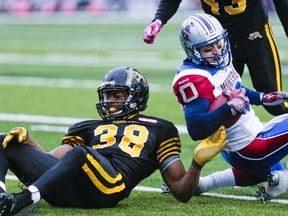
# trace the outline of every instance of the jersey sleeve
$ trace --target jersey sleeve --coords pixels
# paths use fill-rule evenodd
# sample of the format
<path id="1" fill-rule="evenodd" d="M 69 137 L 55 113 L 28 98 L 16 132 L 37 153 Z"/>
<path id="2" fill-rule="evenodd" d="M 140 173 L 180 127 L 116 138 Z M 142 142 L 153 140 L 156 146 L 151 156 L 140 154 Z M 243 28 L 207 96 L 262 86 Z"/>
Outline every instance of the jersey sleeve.
<path id="1" fill-rule="evenodd" d="M 154 21 L 159 18 L 164 26 L 168 21 L 177 11 L 179 7 L 182 0 L 161 0 L 157 9 L 155 16 L 153 20 Z"/>
<path id="2" fill-rule="evenodd" d="M 166 130 L 162 130 L 163 136 L 163 137 L 160 143 L 159 147 L 157 151 L 157 159 L 160 165 L 160 171 L 163 172 L 169 165 L 175 161 L 180 159 L 181 147 L 181 142 L 180 137 L 179 137 L 177 128 L 171 123 L 168 124 Z"/>
<path id="3" fill-rule="evenodd" d="M 89 137 L 87 134 L 89 130 L 90 124 L 94 122 L 92 121 L 84 121 L 75 124 L 70 127 L 67 132 L 64 136 L 61 141 L 61 145 L 68 144 L 74 147 L 78 145 L 86 145 L 84 144 L 88 141 L 85 141 L 85 138 Z"/>
<path id="4" fill-rule="evenodd" d="M 173 91 L 177 98 L 179 103 L 183 105 L 185 105 L 198 98 L 206 98 L 210 101 L 212 101 L 215 97 L 213 94 L 214 86 L 210 81 L 208 77 L 199 75 L 197 74 L 190 74 L 186 74 L 178 76 L 176 76 L 173 83 Z"/>

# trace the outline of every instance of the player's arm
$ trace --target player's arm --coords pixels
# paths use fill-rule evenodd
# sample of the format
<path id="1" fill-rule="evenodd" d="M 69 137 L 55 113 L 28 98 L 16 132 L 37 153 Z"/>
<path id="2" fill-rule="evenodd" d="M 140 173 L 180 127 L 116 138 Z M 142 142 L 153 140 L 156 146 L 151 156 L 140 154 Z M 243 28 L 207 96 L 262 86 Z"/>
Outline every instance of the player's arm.
<path id="1" fill-rule="evenodd" d="M 198 169 L 192 165 L 189 168 L 187 172 L 186 171 L 181 161 L 179 160 L 171 164 L 162 174 L 164 181 L 169 188 L 174 197 L 178 200 L 185 203 L 188 202 L 195 192 L 197 188 L 201 171 L 201 169 Z"/>
<path id="2" fill-rule="evenodd" d="M 158 19 L 161 20 L 162 24 L 165 25 L 168 21 L 168 20 L 172 18 L 173 16 L 177 11 L 179 7 L 182 0 L 161 0 L 159 3 L 157 10 L 155 14 L 155 16 L 152 22 Z"/>
<path id="3" fill-rule="evenodd" d="M 81 138 L 81 136 L 76 135 L 72 135 L 74 130 L 78 126 L 71 126 L 68 131 L 64 137 L 62 138 L 61 145 L 55 149 L 50 152 L 50 154 L 57 158 L 61 158 L 69 151 L 74 147 L 80 145 L 85 145 L 85 141 Z"/>
<path id="4" fill-rule="evenodd" d="M 45 152 L 43 148 L 36 142 L 30 134 L 28 134 L 27 138 L 23 143 L 30 146 L 39 151 L 44 152 Z"/>
<path id="5" fill-rule="evenodd" d="M 189 200 L 194 194 L 196 192 L 202 167 L 209 161 L 214 157 L 225 147 L 228 142 L 226 139 L 226 133 L 223 126 L 222 126 L 210 137 L 200 142 L 195 149 L 194 153 L 194 157 L 192 163 L 187 172 L 186 172 L 182 162 L 178 160 L 169 165 L 167 169 L 162 172 L 162 176 L 166 184 L 169 188 L 174 197 L 178 200 L 185 203 L 189 201 Z"/>
<path id="6" fill-rule="evenodd" d="M 246 95 L 249 99 L 250 104 L 258 105 L 273 106 L 278 105 L 284 102 L 287 102 L 288 100 L 288 93 L 284 91 L 279 91 L 267 93 L 258 92 L 244 87 L 246 90 Z"/>
<path id="7" fill-rule="evenodd" d="M 209 136 L 213 133 L 222 125 L 226 122 L 233 117 L 231 113 L 231 110 L 228 104 L 224 104 L 217 109 L 213 111 L 209 112 L 208 111 L 210 105 L 210 101 L 205 98 L 199 98 L 186 105 L 184 111 L 187 128 L 190 136 L 193 140 L 200 140 L 205 138 Z"/>
<path id="8" fill-rule="evenodd" d="M 160 31 L 161 29 L 167 22 L 176 12 L 177 11 L 182 0 L 161 0 L 160 2 L 154 18 L 150 24 L 146 27 L 144 31 L 143 38 L 144 42 L 151 44 L 154 42 L 156 36 Z"/>
<path id="9" fill-rule="evenodd" d="M 50 154 L 55 157 L 59 159 L 61 158 L 69 151 L 73 148 L 71 145 L 67 144 L 64 144 L 56 148 L 49 153 Z"/>
<path id="10" fill-rule="evenodd" d="M 281 22 L 285 31 L 287 38 L 288 36 L 288 18 L 287 14 L 288 8 L 288 1 L 286 0 L 273 0 L 275 7 L 276 11 Z"/>
<path id="11" fill-rule="evenodd" d="M 81 146 L 85 145 L 85 141 L 84 140 L 79 134 L 82 134 L 79 131 L 75 133 L 76 130 L 79 130 L 79 123 L 74 124 L 76 125 L 71 126 L 68 130 L 68 131 L 62 139 L 61 141 L 61 145 L 50 152 L 50 154 L 59 159 L 61 158 L 69 151 L 74 147 L 77 146 Z M 81 123 L 80 124 L 81 126 Z"/>

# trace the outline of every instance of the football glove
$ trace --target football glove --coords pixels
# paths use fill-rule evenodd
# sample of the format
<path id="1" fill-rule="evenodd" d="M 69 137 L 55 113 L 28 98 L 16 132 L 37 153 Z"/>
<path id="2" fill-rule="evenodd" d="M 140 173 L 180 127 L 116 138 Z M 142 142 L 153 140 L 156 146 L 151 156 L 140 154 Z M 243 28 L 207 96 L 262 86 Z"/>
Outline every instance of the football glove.
<path id="1" fill-rule="evenodd" d="M 211 161 L 213 157 L 214 157 L 227 145 L 228 141 L 226 138 L 226 134 L 224 126 L 221 126 L 214 134 L 207 138 L 201 141 L 196 147 L 194 151 L 194 157 L 193 161 L 195 165 L 195 163 L 201 168 L 209 161 Z"/>
<path id="2" fill-rule="evenodd" d="M 14 128 L 6 135 L 6 136 L 3 141 L 2 144 L 4 149 L 5 148 L 6 148 L 8 143 L 14 138 L 17 138 L 18 142 L 21 143 L 26 140 L 28 136 L 28 132 L 27 131 L 24 127 L 19 126 Z"/>
<path id="3" fill-rule="evenodd" d="M 230 101 L 226 103 L 230 106 L 230 108 L 232 116 L 235 116 L 239 114 L 245 114 L 246 112 L 246 107 L 248 106 L 248 102 L 244 99 L 236 98 L 234 98 Z"/>
<path id="4" fill-rule="evenodd" d="M 241 88 L 240 91 L 236 95 L 232 95 L 228 92 L 226 92 L 224 93 L 227 98 L 228 98 L 228 102 L 227 103 L 230 107 L 231 112 L 232 116 L 235 116 L 239 114 L 245 114 L 246 112 L 246 107 L 250 106 L 249 105 L 249 98 L 245 95 L 246 91 L 244 88 Z"/>
<path id="5" fill-rule="evenodd" d="M 288 93 L 284 91 L 278 91 L 269 93 L 265 94 L 262 94 L 262 101 L 263 105 L 269 106 L 273 106 L 281 104 L 288 101 Z"/>
<path id="6" fill-rule="evenodd" d="M 241 88 L 239 89 L 235 89 L 226 91 L 222 93 L 226 98 L 227 96 L 227 100 L 229 101 L 236 97 L 237 98 L 245 98 L 246 96 L 246 90 L 245 88 Z"/>
<path id="7" fill-rule="evenodd" d="M 160 31 L 162 27 L 162 23 L 161 20 L 157 19 L 154 22 L 150 23 L 150 25 L 145 28 L 143 38 L 144 42 L 149 43 L 147 44 L 151 44 L 153 43 L 156 36 Z"/>

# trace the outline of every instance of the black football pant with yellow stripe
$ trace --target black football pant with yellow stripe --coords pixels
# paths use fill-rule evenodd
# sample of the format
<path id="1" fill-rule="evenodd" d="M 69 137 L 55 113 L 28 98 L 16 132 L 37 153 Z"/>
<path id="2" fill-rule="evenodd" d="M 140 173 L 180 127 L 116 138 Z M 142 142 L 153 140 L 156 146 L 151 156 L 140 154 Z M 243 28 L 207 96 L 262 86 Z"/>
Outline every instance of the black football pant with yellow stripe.
<path id="1" fill-rule="evenodd" d="M 231 48 L 233 59 L 233 63 L 236 70 L 242 76 L 244 69 L 246 63 L 252 82 L 254 88 L 258 91 L 266 93 L 283 90 L 282 87 L 282 81 L 281 68 L 277 46 L 275 42 L 273 34 L 269 24 L 268 24 L 244 37 L 240 38 L 234 38 L 230 39 Z M 288 103 L 286 103 L 276 106 L 266 106 L 265 109 L 271 114 L 276 116 L 281 114 L 288 113 Z"/>
<path id="2" fill-rule="evenodd" d="M 18 177 L 21 182 L 27 186 L 32 184 L 38 188 L 42 198 L 53 206 L 66 207 L 89 208 L 99 208 L 115 206 L 119 201 L 127 197 L 129 193 L 127 192 L 122 175 L 112 167 L 109 161 L 95 150 L 88 147 L 75 147 L 70 151 L 60 160 L 48 154 L 40 152 L 24 144 L 20 144 L 16 142 L 10 142 L 5 150 L 4 150 L 1 144 L 0 150 L 0 161 L 7 161 L 4 163 L 0 164 L 0 175 L 4 176 L 8 165 L 11 171 Z M 1 143 L 2 139 L 0 138 Z"/>

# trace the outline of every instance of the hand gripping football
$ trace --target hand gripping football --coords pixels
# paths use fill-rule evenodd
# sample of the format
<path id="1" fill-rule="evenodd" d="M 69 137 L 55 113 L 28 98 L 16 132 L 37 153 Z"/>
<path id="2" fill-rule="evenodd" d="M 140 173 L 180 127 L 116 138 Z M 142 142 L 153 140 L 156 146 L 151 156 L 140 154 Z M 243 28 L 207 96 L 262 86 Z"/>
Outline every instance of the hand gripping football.
<path id="1" fill-rule="evenodd" d="M 221 94 L 213 100 L 211 104 L 210 105 L 208 112 L 215 110 L 225 103 L 226 103 L 231 100 L 239 94 L 240 94 L 241 90 L 239 89 L 232 89 L 234 90 L 230 90 L 228 94 Z M 241 114 L 237 114 L 229 120 L 223 125 L 227 128 L 228 128 L 235 124 L 239 119 L 241 116 Z"/>

